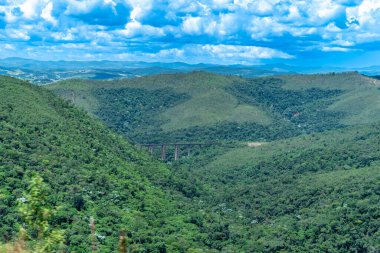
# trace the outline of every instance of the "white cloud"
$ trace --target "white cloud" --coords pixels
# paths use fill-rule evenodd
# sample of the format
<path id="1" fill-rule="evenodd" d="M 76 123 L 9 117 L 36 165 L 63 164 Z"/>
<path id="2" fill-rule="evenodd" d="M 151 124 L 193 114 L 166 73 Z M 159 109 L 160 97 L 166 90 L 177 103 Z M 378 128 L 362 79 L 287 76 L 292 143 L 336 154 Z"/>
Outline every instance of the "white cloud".
<path id="1" fill-rule="evenodd" d="M 185 55 L 185 50 L 181 49 L 173 48 L 171 49 L 167 49 L 161 50 L 156 54 L 150 54 L 154 57 L 161 58 L 168 58 L 183 59 L 183 58 Z"/>
<path id="2" fill-rule="evenodd" d="M 133 9 L 130 15 L 130 17 L 132 20 L 132 21 L 136 20 L 140 20 L 142 18 L 152 9 L 153 5 L 153 0 L 126 0 L 132 7 Z"/>
<path id="3" fill-rule="evenodd" d="M 258 40 L 268 40 L 268 36 L 282 36 L 284 33 L 289 31 L 290 29 L 288 26 L 279 22 L 272 17 L 253 17 L 250 24 L 247 28 L 247 30 L 250 34 L 251 38 Z"/>
<path id="4" fill-rule="evenodd" d="M 333 41 L 330 43 L 335 45 L 347 47 L 354 46 L 355 44 L 354 42 L 345 40 L 337 40 Z"/>
<path id="5" fill-rule="evenodd" d="M 182 30 L 187 34 L 194 35 L 198 35 L 202 33 L 203 31 L 203 27 L 202 18 L 200 17 L 196 17 L 188 16 L 190 17 L 186 17 L 182 24 Z"/>
<path id="6" fill-rule="evenodd" d="M 100 0 L 86 0 L 82 1 L 72 0 L 67 0 L 67 9 L 65 10 L 65 14 L 67 15 L 78 14 L 82 14 L 87 13 L 93 9 L 98 5 L 102 5 L 100 4 L 104 1 Z"/>
<path id="7" fill-rule="evenodd" d="M 356 7 L 348 8 L 347 11 L 347 15 L 349 19 L 357 20 L 363 28 L 370 29 L 372 30 L 374 25 L 377 26 L 377 25 L 380 20 L 380 1 L 376 0 L 364 0 L 362 4 L 360 6 Z"/>
<path id="8" fill-rule="evenodd" d="M 158 61 L 156 60 L 165 61 L 185 61 L 193 63 L 204 63 L 225 64 L 242 63 L 253 64 L 258 63 L 263 59 L 279 58 L 288 59 L 293 58 L 293 56 L 272 48 L 250 46 L 220 45 L 209 45 L 211 44 L 201 45 L 190 44 L 181 48 L 163 49 L 156 53 L 151 53 L 147 55 L 151 61 Z"/>
<path id="9" fill-rule="evenodd" d="M 232 7 L 234 1 L 232 0 L 212 0 L 212 7 L 215 8 L 224 9 L 231 8 L 231 5 Z"/>
<path id="10" fill-rule="evenodd" d="M 332 47 L 324 46 L 323 48 L 322 46 L 322 51 L 325 52 L 347 52 L 351 50 L 349 48 L 339 47 Z"/>
<path id="11" fill-rule="evenodd" d="M 204 13 L 205 9 L 204 7 L 210 5 L 209 1 L 204 1 L 204 3 L 201 3 L 201 1 L 185 0 L 169 0 L 169 4 L 167 6 L 167 10 L 176 13 L 181 12 L 189 14 L 203 15 L 208 14 L 208 9 L 206 9 L 206 14 L 205 11 Z"/>
<path id="12" fill-rule="evenodd" d="M 159 28 L 148 25 L 143 25 L 139 22 L 135 20 L 130 21 L 132 22 L 127 23 L 124 30 L 119 31 L 119 33 L 129 38 L 143 36 L 155 37 L 158 36 L 164 36 L 165 32 L 163 28 Z"/>
<path id="13" fill-rule="evenodd" d="M 272 14 L 274 10 L 274 6 L 272 2 L 270 1 L 262 0 L 258 0 L 260 1 L 255 1 L 250 4 L 249 7 L 250 11 L 258 15 L 270 15 Z"/>
<path id="14" fill-rule="evenodd" d="M 132 52 L 121 53 L 116 56 L 120 60 L 134 60 L 170 62 L 175 61 L 183 61 L 191 63 L 202 63 L 225 64 L 233 64 L 237 63 L 248 64 L 255 64 L 260 63 L 262 59 L 279 58 L 286 59 L 293 58 L 293 56 L 274 49 L 263 47 L 247 46 L 221 45 L 209 45 L 211 44 L 203 45 L 189 44 L 179 48 L 162 49 L 154 53 L 136 52 L 130 53 Z"/>
<path id="15" fill-rule="evenodd" d="M 11 50 L 15 50 L 15 47 L 13 45 L 9 44 L 5 44 L 4 47 L 4 49 Z"/>
<path id="16" fill-rule="evenodd" d="M 39 15 L 38 11 L 42 2 L 41 0 L 26 0 L 28 1 L 24 1 L 24 3 L 19 6 L 21 10 L 23 13 L 23 15 L 25 18 L 32 19 L 38 16 Z"/>
<path id="17" fill-rule="evenodd" d="M 205 17 L 198 17 L 188 16 L 184 18 L 181 28 L 184 34 L 191 35 L 203 35 L 201 34 L 212 36 L 221 37 L 219 38 L 228 37 L 231 35 L 235 34 L 240 31 L 244 22 L 244 17 L 231 13 L 225 13 L 227 14 L 221 13 L 217 18 Z"/>
<path id="18" fill-rule="evenodd" d="M 51 2 L 49 2 L 42 11 L 41 13 L 41 17 L 47 21 L 48 22 L 52 23 L 53 25 L 57 25 L 58 21 L 51 15 L 51 13 L 53 9 L 53 3 Z"/>
<path id="19" fill-rule="evenodd" d="M 231 58 L 240 59 L 246 61 L 253 59 L 261 59 L 280 58 L 287 59 L 292 58 L 292 56 L 278 50 L 264 47 L 248 46 L 224 45 L 205 45 L 201 46 L 198 46 L 203 52 L 220 59 L 227 59 Z"/>
<path id="20" fill-rule="evenodd" d="M 56 33 L 52 33 L 51 35 L 55 40 L 60 41 L 72 41 L 76 38 L 75 37 L 71 32 L 63 33 L 65 32 L 54 32 Z"/>
<path id="21" fill-rule="evenodd" d="M 7 34 L 10 38 L 18 40 L 22 40 L 26 41 L 30 40 L 30 36 L 29 36 L 27 31 L 23 30 L 11 29 L 7 29 Z"/>

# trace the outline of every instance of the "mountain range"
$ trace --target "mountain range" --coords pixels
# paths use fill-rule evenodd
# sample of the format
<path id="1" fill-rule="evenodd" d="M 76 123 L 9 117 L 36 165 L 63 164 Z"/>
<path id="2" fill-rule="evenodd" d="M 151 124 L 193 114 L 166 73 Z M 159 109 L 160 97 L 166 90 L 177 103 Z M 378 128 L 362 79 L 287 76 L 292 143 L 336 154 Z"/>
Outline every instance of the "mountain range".
<path id="1" fill-rule="evenodd" d="M 204 71 L 226 75 L 235 75 L 245 77 L 253 77 L 296 73 L 303 74 L 338 72 L 357 71 L 363 74 L 372 76 L 380 74 L 380 66 L 373 66 L 362 68 L 343 68 L 331 66 L 304 66 L 290 65 L 281 63 L 275 64 L 249 65 L 238 65 L 190 64 L 179 62 L 139 62 L 117 61 L 43 61 L 13 57 L 11 58 L 0 59 L 0 74 L 16 77 L 28 80 L 36 84 L 45 84 L 55 82 L 61 80 L 75 78 L 81 78 L 97 80 L 105 80 L 136 77 L 155 74 L 174 73 L 184 73 L 194 71 Z"/>

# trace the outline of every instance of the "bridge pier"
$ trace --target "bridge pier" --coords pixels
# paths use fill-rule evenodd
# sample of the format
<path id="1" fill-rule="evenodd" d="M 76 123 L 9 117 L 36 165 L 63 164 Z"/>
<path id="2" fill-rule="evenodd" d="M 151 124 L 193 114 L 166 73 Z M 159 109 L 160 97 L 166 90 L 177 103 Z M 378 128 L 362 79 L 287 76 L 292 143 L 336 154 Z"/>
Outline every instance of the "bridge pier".
<path id="1" fill-rule="evenodd" d="M 161 148 L 161 158 L 164 162 L 166 159 L 166 145 L 162 145 Z"/>
<path id="2" fill-rule="evenodd" d="M 174 159 L 176 162 L 179 158 L 179 145 L 176 144 L 175 146 Z"/>

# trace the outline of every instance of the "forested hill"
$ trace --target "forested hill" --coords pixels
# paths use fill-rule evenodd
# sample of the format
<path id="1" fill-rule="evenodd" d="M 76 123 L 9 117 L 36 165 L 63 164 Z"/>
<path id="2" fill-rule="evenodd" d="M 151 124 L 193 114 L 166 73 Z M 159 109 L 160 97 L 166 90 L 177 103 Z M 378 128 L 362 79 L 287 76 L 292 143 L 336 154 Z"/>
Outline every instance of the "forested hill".
<path id="1" fill-rule="evenodd" d="M 380 81 L 354 72 L 311 75 L 290 75 L 247 79 L 234 76 L 224 76 L 203 72 L 191 72 L 193 73 L 160 75 L 137 78 L 109 81 L 69 80 L 47 86 L 56 93 L 103 120 L 106 124 L 137 142 L 156 142 L 204 140 L 214 141 L 219 140 L 274 140 L 308 133 L 325 131 L 351 125 L 375 122 L 380 118 Z"/>
<path id="2" fill-rule="evenodd" d="M 228 238 L 239 251 L 231 252 L 337 252 L 342 253 L 353 252 L 379 252 L 380 245 L 380 124 L 370 124 L 350 127 L 270 142 L 257 147 L 246 146 L 223 148 L 213 148 L 207 153 L 188 159 L 183 159 L 176 165 L 178 169 L 191 170 L 193 178 L 197 178 L 206 185 L 210 184 L 209 192 L 203 192 L 204 206 L 209 206 L 213 211 L 220 214 L 226 227 L 221 232 L 224 238 Z M 225 243 L 217 240 L 213 243 Z"/>
<path id="3" fill-rule="evenodd" d="M 0 77 L 0 240 L 9 240 L 17 234 L 19 224 L 23 223 L 18 214 L 17 199 L 22 198 L 29 180 L 35 173 L 40 174 L 51 189 L 48 199 L 49 205 L 59 207 L 54 219 L 50 221 L 53 226 L 65 229 L 65 241 L 70 252 L 90 252 L 90 229 L 88 225 L 90 216 L 95 217 L 97 240 L 99 252 L 115 252 L 118 244 L 118 235 L 121 230 L 127 231 L 128 243 L 136 252 L 184 252 L 191 249 L 206 248 L 201 239 L 203 235 L 198 226 L 190 222 L 190 216 L 198 214 L 187 203 L 185 197 L 175 189 L 182 190 L 188 186 L 175 179 L 169 169 L 136 149 L 123 138 L 107 128 L 99 121 L 88 116 L 82 111 L 75 108 L 57 97 L 49 91 L 9 77 Z"/>

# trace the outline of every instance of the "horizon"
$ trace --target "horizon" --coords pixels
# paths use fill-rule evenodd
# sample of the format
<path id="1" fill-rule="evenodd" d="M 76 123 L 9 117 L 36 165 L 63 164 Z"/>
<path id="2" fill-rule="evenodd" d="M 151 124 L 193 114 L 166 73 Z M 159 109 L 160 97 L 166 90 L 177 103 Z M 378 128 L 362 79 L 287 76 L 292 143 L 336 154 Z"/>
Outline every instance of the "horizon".
<path id="1" fill-rule="evenodd" d="M 259 63 L 250 65 L 242 63 L 231 64 L 203 63 L 205 62 L 193 63 L 189 63 L 181 61 L 162 61 L 164 62 L 156 61 L 139 61 L 117 60 L 110 60 L 106 59 L 100 60 L 87 60 L 89 59 L 82 60 L 78 59 L 74 60 L 66 59 L 54 60 L 48 60 L 38 59 L 19 57 L 14 57 L 0 57 L 0 61 L 15 60 L 21 60 L 41 62 L 49 62 L 58 63 L 63 62 L 72 63 L 79 62 L 86 63 L 94 62 L 98 63 L 105 62 L 128 63 L 132 64 L 137 63 L 141 63 L 149 65 L 158 64 L 181 64 L 190 66 L 207 65 L 211 67 L 244 67 L 248 68 L 271 67 L 279 66 L 283 65 L 285 67 L 301 67 L 300 65 L 283 62 L 263 63 Z M 334 65 L 330 65 L 318 66 L 316 65 L 304 66 L 306 70 L 315 71 L 309 74 L 327 73 L 331 72 L 341 73 L 350 72 L 354 72 L 371 68 L 380 68 L 380 63 L 377 65 L 371 65 L 359 67 L 345 67 Z M 321 69 L 325 69 L 323 72 L 317 72 Z M 128 67 L 133 68 L 132 65 Z M 198 70 L 202 72 L 202 69 Z M 302 73 L 297 73 L 302 75 Z M 297 74 L 295 71 L 294 74 Z"/>
<path id="2" fill-rule="evenodd" d="M 238 65 L 255 66 L 269 64 L 284 64 L 292 66 L 328 66 L 354 69 L 378 65 L 380 33 L 376 26 L 380 21 L 380 2 L 373 0 L 313 0 L 306 2 L 293 0 L 285 2 L 278 0 L 201 0 L 196 2 L 188 0 L 177 1 L 129 0 L 95 0 L 83 1 L 49 0 L 15 1 L 5 0 L 0 2 L 0 52 L 3 58 L 16 57 L 50 61 L 113 61 L 183 63 L 190 64 Z"/>

